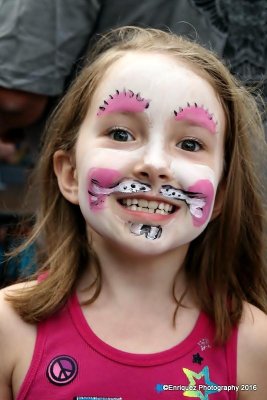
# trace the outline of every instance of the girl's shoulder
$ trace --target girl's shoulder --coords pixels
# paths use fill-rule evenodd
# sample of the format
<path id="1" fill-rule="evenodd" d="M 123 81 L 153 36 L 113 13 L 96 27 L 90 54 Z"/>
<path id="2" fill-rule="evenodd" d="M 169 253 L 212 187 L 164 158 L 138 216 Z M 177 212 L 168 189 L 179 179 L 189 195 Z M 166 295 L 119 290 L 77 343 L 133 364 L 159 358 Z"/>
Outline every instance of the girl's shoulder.
<path id="1" fill-rule="evenodd" d="M 251 350 L 253 354 L 258 350 L 267 349 L 267 314 L 266 314 L 254 305 L 244 302 L 242 317 L 239 326 L 239 346 L 246 346 L 247 352 Z"/>
<path id="2" fill-rule="evenodd" d="M 256 307 L 248 303 L 244 303 L 243 314 L 239 325 L 238 342 L 238 382 L 240 386 L 239 395 L 239 400 L 247 400 L 251 399 L 256 400 L 262 400 L 266 393 L 266 382 L 267 360 L 267 315 Z"/>
<path id="3" fill-rule="evenodd" d="M 0 346 L 5 348 L 5 342 L 7 341 L 15 343 L 17 338 L 21 342 L 23 334 L 25 330 L 33 329 L 33 325 L 27 323 L 23 321 L 23 320 L 14 309 L 11 304 L 8 300 L 8 295 L 16 295 L 20 291 L 36 285 L 37 281 L 32 281 L 28 282 L 25 282 L 12 285 L 0 290 Z"/>
<path id="4" fill-rule="evenodd" d="M 10 286 L 8 286 L 0 290 L 0 316 L 5 315 L 9 317 L 9 319 L 13 317 L 15 318 L 19 318 L 18 314 L 16 313 L 11 304 L 8 300 L 8 296 L 11 295 L 19 295 L 19 292 L 25 290 L 30 287 L 37 285 L 37 281 L 30 281 L 28 282 L 23 282 L 14 284 Z M 1 322 L 3 318 L 0 318 L 0 326 L 2 326 Z M 6 324 L 3 325 L 6 326 Z"/>
<path id="5" fill-rule="evenodd" d="M 6 396 L 2 399 L 7 400 L 12 398 L 11 394 L 8 394 L 9 388 L 13 387 L 16 382 L 16 375 L 22 368 L 24 371 L 24 363 L 28 361 L 32 356 L 36 335 L 36 327 L 23 321 L 13 308 L 11 304 L 7 299 L 8 294 L 14 294 L 20 290 L 36 284 L 33 280 L 32 282 L 16 284 L 0 290 L 0 352 L 1 356 L 0 373 L 0 393 L 6 393 Z"/>

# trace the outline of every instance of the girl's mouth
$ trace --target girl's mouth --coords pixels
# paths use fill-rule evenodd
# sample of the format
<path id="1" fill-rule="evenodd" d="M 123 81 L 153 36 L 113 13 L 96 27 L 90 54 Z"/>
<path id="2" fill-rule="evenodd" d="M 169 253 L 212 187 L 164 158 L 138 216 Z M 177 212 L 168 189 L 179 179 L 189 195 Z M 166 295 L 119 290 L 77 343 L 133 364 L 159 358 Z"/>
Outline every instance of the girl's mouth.
<path id="1" fill-rule="evenodd" d="M 147 213 L 151 214 L 166 215 L 172 214 L 179 208 L 171 204 L 161 201 L 152 200 L 148 200 L 143 198 L 136 198 L 130 197 L 132 198 L 123 198 L 118 200 L 119 204 L 130 211 Z"/>

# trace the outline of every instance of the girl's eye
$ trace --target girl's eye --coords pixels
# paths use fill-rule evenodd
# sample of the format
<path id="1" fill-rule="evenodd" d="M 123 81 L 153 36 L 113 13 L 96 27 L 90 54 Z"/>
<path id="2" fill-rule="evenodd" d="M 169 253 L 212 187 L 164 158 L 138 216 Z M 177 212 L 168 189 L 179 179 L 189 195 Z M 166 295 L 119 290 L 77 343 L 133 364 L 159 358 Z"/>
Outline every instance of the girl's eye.
<path id="1" fill-rule="evenodd" d="M 133 141 L 134 139 L 132 135 L 126 130 L 122 128 L 114 128 L 110 130 L 109 133 L 110 138 L 116 141 L 125 142 L 129 141 Z"/>
<path id="2" fill-rule="evenodd" d="M 194 139 L 186 139 L 177 144 L 177 147 L 182 149 L 183 150 L 187 151 L 194 152 L 201 150 L 203 147 L 203 145 L 198 141 Z"/>

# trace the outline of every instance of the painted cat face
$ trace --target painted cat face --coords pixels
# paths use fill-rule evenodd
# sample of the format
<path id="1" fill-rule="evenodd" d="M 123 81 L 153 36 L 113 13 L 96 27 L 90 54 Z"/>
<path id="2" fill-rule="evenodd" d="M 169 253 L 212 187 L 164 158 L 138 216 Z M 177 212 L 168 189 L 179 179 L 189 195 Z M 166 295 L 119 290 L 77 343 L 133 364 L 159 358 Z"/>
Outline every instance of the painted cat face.
<path id="1" fill-rule="evenodd" d="M 80 129 L 76 150 L 76 164 L 78 180 L 79 204 L 89 227 L 103 238 L 136 252 L 157 254 L 189 243 L 205 229 L 211 217 L 217 188 L 222 174 L 225 119 L 222 107 L 211 85 L 185 64 L 165 55 L 140 53 L 139 55 L 128 53 L 110 67 L 103 78 L 93 98 L 92 104 Z"/>

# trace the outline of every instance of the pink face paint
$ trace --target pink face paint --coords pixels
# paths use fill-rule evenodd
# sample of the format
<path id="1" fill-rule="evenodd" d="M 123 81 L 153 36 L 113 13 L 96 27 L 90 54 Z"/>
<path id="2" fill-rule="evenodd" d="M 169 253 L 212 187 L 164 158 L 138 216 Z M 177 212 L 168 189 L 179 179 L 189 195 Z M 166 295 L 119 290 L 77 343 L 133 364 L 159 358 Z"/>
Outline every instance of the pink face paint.
<path id="1" fill-rule="evenodd" d="M 199 227 L 205 223 L 209 217 L 212 204 L 214 197 L 214 189 L 212 183 L 208 180 L 198 180 L 194 185 L 190 186 L 187 190 L 190 192 L 201 193 L 205 199 L 205 203 L 200 214 L 191 212 L 193 218 L 193 222 L 194 226 Z"/>
<path id="2" fill-rule="evenodd" d="M 179 107 L 179 111 L 174 111 L 176 121 L 183 121 L 183 120 L 191 122 L 209 130 L 212 134 L 216 134 L 216 123 L 212 114 L 211 114 L 206 110 L 205 110 L 203 106 L 199 106 L 195 103 L 191 106 L 188 102 L 187 107 L 183 108 Z"/>
<path id="3" fill-rule="evenodd" d="M 100 106 L 98 111 L 97 116 L 100 116 L 116 112 L 131 112 L 135 113 L 142 112 L 149 107 L 149 100 L 142 98 L 139 93 L 135 94 L 132 90 L 125 90 L 121 91 L 116 90 L 116 93 L 112 95 L 109 95 L 109 98 L 105 100 L 103 105 Z"/>
<path id="4" fill-rule="evenodd" d="M 106 194 L 102 194 L 94 195 L 93 190 L 93 181 L 97 181 L 101 187 L 110 187 L 121 178 L 121 174 L 117 170 L 105 168 L 93 168 L 89 170 L 88 183 L 89 181 L 88 187 L 89 199 L 89 203 L 91 210 L 96 211 L 102 210 L 104 207 L 104 203 L 107 196 Z"/>

